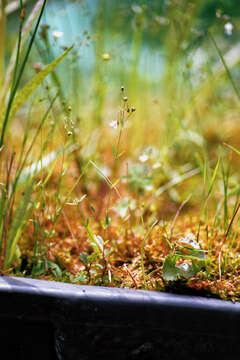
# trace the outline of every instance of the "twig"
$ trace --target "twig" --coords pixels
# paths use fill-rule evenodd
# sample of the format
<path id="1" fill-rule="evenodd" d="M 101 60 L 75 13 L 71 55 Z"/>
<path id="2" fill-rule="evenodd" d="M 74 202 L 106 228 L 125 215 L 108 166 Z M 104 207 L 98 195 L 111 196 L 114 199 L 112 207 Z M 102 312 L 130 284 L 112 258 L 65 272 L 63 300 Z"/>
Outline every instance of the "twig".
<path id="1" fill-rule="evenodd" d="M 192 195 L 191 193 L 181 204 L 178 209 L 174 218 L 172 222 L 170 233 L 170 239 L 172 238 L 173 232 L 177 218 L 178 218 L 180 213 L 184 206 L 190 199 Z"/>
<path id="2" fill-rule="evenodd" d="M 63 209 L 62 211 L 63 217 L 69 231 L 73 240 L 77 240 L 76 239 L 73 232 L 69 221 L 68 218 L 65 213 Z"/>
<path id="3" fill-rule="evenodd" d="M 218 262 L 219 276 L 220 282 L 222 278 L 221 267 L 221 252 L 220 250 L 218 257 Z"/>
<path id="4" fill-rule="evenodd" d="M 159 220 L 157 219 L 155 219 L 155 220 L 152 224 L 144 237 L 144 238 L 141 244 L 141 265 L 143 277 L 144 283 L 144 288 L 147 289 L 146 274 L 145 275 L 144 260 L 144 249 L 146 242 L 148 239 L 154 227 L 158 224 Z"/>
<path id="5" fill-rule="evenodd" d="M 179 184 L 185 180 L 200 173 L 201 171 L 201 169 L 200 168 L 196 168 L 187 172 L 182 175 L 179 175 L 170 180 L 169 182 L 157 189 L 156 194 L 156 196 L 160 196 L 162 193 L 178 184 Z"/>
<path id="6" fill-rule="evenodd" d="M 131 278 L 133 282 L 136 289 L 138 288 L 138 286 L 135 279 L 134 278 L 130 271 L 127 267 L 125 263 L 124 266 L 124 268 L 127 272 Z"/>

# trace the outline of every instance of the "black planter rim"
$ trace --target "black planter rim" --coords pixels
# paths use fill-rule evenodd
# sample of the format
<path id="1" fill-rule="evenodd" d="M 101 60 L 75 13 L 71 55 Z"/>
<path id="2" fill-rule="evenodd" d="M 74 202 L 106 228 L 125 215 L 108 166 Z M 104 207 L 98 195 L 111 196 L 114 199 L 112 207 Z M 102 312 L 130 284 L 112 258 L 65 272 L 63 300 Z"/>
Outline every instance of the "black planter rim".
<path id="1" fill-rule="evenodd" d="M 163 293 L 162 292 L 104 287 L 76 285 L 58 282 L 17 277 L 10 277 L 2 276 L 0 280 L 0 317 L 19 318 L 26 320 L 48 321 L 52 323 L 80 324 L 84 322 L 93 323 L 102 326 L 144 326 L 166 331 L 173 331 L 191 333 L 202 333 L 217 336 L 234 337 L 239 336 L 240 310 L 240 303 L 234 303 L 217 299 L 194 296 Z"/>

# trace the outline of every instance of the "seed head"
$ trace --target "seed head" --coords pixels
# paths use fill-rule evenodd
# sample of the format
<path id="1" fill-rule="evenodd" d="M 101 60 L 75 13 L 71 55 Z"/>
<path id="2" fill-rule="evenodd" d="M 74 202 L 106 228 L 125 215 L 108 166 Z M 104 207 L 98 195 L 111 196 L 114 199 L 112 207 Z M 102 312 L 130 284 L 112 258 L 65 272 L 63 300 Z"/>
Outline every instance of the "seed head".
<path id="1" fill-rule="evenodd" d="M 102 55 L 102 59 L 105 61 L 111 60 L 110 59 L 110 55 L 107 53 L 106 53 Z"/>
<path id="2" fill-rule="evenodd" d="M 37 62 L 33 62 L 31 65 L 33 69 L 37 72 L 39 72 L 43 69 L 43 65 L 42 64 Z"/>
<path id="3" fill-rule="evenodd" d="M 67 135 L 70 137 L 72 134 L 72 132 L 70 131 L 68 131 Z"/>
<path id="4" fill-rule="evenodd" d="M 121 86 L 121 91 L 124 92 L 124 86 Z"/>
<path id="5" fill-rule="evenodd" d="M 26 16 L 26 12 L 24 8 L 22 8 L 20 15 L 20 19 L 23 20 L 24 20 L 25 16 Z"/>
<path id="6" fill-rule="evenodd" d="M 125 102 L 128 100 L 127 96 L 124 96 L 123 99 L 124 103 Z"/>
<path id="7" fill-rule="evenodd" d="M 50 28 L 49 25 L 45 24 L 47 25 L 43 24 L 45 25 L 41 25 L 41 29 L 40 36 L 44 39 L 48 38 L 47 37 L 47 32 L 49 29 Z"/>
<path id="8" fill-rule="evenodd" d="M 132 112 L 135 112 L 136 110 L 137 109 L 133 106 L 131 109 Z"/>
<path id="9" fill-rule="evenodd" d="M 41 25 L 41 29 L 43 30 L 47 30 L 51 27 L 50 26 L 46 24 L 42 24 L 44 25 Z"/>

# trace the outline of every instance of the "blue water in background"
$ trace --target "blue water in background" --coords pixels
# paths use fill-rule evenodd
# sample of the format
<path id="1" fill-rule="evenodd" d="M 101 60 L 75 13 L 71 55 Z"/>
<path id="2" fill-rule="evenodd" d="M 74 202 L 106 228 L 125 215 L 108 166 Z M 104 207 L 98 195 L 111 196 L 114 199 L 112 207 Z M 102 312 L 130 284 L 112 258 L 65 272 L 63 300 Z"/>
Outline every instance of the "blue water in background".
<path id="1" fill-rule="evenodd" d="M 162 79 L 165 70 L 168 65 L 166 58 L 166 52 L 168 37 L 163 25 L 153 29 L 155 15 L 164 17 L 164 11 L 161 7 L 167 0 L 157 2 L 153 0 L 138 2 L 147 4 L 149 8 L 146 12 L 146 23 L 142 31 L 139 49 L 137 53 L 134 39 L 136 27 L 134 22 L 138 16 L 133 10 L 134 2 L 129 0 L 49 0 L 46 7 L 41 24 L 49 25 L 48 35 L 51 46 L 51 53 L 48 59 L 44 61 L 36 53 L 32 55 L 32 60 L 42 62 L 46 64 L 52 61 L 63 52 L 63 47 L 74 45 L 74 49 L 68 57 L 57 68 L 65 93 L 68 94 L 81 91 L 81 98 L 97 95 L 92 90 L 97 88 L 95 82 L 104 83 L 113 92 L 122 85 L 127 85 L 131 82 L 136 84 L 137 89 L 141 81 L 151 87 L 161 87 Z M 211 17 L 207 17 L 209 10 L 201 18 L 202 27 L 200 30 L 204 33 L 204 27 L 208 27 L 211 21 L 216 22 L 215 9 L 212 10 Z M 19 21 L 16 21 L 17 11 L 9 20 L 9 28 L 16 42 L 16 34 Z M 200 42 L 200 50 L 197 62 L 206 56 Z M 54 31 L 62 32 L 64 36 L 54 39 Z M 110 60 L 105 62 L 102 58 L 102 54 L 109 54 Z M 154 2 L 156 5 L 155 12 L 149 10 Z M 222 24 L 219 28 L 222 39 L 224 34 Z M 183 55 L 183 62 L 189 62 L 187 56 Z M 102 14 L 99 21 L 99 13 L 102 9 Z M 38 33 L 38 42 L 42 41 Z M 197 77 L 189 72 L 189 76 Z M 30 7 L 35 3 L 30 1 Z M 231 39 L 226 39 L 230 43 Z M 182 68 L 178 73 L 182 73 Z M 207 6 L 207 0 L 204 5 Z"/>
<path id="2" fill-rule="evenodd" d="M 78 66 L 79 71 L 83 76 L 90 76 L 93 72 L 96 61 L 94 47 L 98 35 L 95 31 L 93 24 L 98 8 L 102 4 L 97 0 L 91 0 L 70 2 L 65 0 L 49 0 L 43 19 L 43 23 L 50 25 L 50 32 L 57 31 L 63 32 L 63 36 L 56 41 L 50 36 L 56 56 L 59 55 L 59 49 L 60 45 L 69 46 L 73 44 L 78 44 L 80 40 L 84 38 L 83 34 L 86 29 L 91 37 L 88 44 L 82 44 L 78 51 L 79 55 Z M 103 21 L 103 27 L 104 45 L 103 53 L 109 53 L 111 58 L 108 64 L 108 69 L 112 76 L 119 76 L 120 80 L 124 80 L 124 74 L 128 73 L 129 68 L 134 60 L 132 37 L 132 24 L 126 29 L 122 28 L 117 34 L 111 35 L 111 25 Z M 151 81 L 156 81 L 162 74 L 164 63 L 163 53 L 160 42 L 158 49 L 155 45 L 154 49 L 146 42 L 142 42 L 137 63 L 137 69 L 138 75 L 147 78 Z M 103 54 L 97 54 L 98 58 Z"/>

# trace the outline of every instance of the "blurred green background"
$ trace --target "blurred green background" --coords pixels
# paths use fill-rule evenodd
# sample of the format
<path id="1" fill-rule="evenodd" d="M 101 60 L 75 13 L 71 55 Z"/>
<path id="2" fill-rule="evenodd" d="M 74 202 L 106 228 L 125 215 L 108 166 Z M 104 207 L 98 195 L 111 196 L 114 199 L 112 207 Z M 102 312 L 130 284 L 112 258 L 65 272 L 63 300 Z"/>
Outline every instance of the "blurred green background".
<path id="1" fill-rule="evenodd" d="M 240 46 L 238 42 L 240 31 L 240 8 L 237 1 L 182 0 L 148 1 L 87 0 L 83 1 L 49 0 L 43 17 L 41 30 L 37 37 L 28 70 L 25 75 L 26 79 L 45 64 L 49 63 L 61 53 L 65 47 L 74 44 L 74 49 L 49 79 L 50 91 L 60 90 L 62 103 L 72 106 L 73 121 L 76 130 L 73 142 L 80 142 L 81 158 L 95 157 L 100 163 L 105 161 L 100 152 L 112 143 L 110 123 L 115 120 L 121 97 L 120 87 L 124 86 L 130 104 L 136 107 L 136 114 L 128 124 L 124 147 L 133 159 L 138 159 L 147 146 L 156 146 L 159 152 L 157 158 L 165 167 L 164 176 L 171 179 L 196 167 L 202 167 L 205 161 L 211 168 L 216 162 L 220 150 L 223 156 L 228 156 L 228 151 L 220 146 L 225 142 L 237 147 L 240 130 L 238 118 L 239 102 L 228 75 L 222 63 L 213 39 L 224 56 L 237 89 L 239 84 Z M 16 38 L 18 13 L 15 12 L 8 17 L 8 47 L 10 53 Z M 34 99 L 46 96 L 42 88 L 34 94 Z M 239 178 L 236 172 L 233 179 L 234 187 Z M 192 180 L 192 188 L 196 190 L 196 183 Z M 33 4 L 29 2 L 27 8 L 28 12 Z"/>

